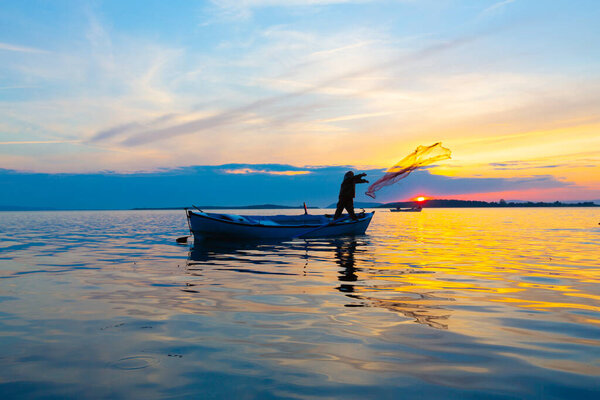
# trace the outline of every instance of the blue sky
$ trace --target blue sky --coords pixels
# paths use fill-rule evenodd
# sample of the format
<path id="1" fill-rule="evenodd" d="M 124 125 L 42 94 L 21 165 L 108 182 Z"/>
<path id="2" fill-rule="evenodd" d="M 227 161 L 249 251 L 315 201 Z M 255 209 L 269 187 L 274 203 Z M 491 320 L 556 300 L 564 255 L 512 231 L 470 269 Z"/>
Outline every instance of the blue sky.
<path id="1" fill-rule="evenodd" d="M 0 13 L 0 169 L 45 173 L 93 174 L 104 171 L 126 174 L 155 172 L 173 168 L 230 164 L 282 164 L 297 167 L 348 165 L 373 171 L 390 166 L 419 146 L 441 141 L 453 151 L 453 159 L 429 171 L 430 175 L 467 180 L 487 178 L 490 182 L 549 179 L 556 185 L 524 192 L 521 186 L 488 188 L 476 194 L 464 185 L 464 193 L 482 199 L 504 197 L 547 200 L 599 198 L 600 130 L 600 3 L 596 1 L 476 0 L 318 1 L 234 0 L 228 1 L 22 1 L 3 2 Z M 519 168 L 499 168 L 503 162 Z M 0 198 L 0 203 L 20 201 Z"/>

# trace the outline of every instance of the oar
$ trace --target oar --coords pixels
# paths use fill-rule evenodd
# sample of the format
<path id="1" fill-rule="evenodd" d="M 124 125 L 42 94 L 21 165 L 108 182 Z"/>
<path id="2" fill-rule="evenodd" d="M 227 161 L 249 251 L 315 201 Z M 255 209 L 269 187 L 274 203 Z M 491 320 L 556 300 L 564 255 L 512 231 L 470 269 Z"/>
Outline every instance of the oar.
<path id="1" fill-rule="evenodd" d="M 348 215 L 347 215 L 327 223 L 308 231 L 298 235 L 297 235 L 291 238 L 294 239 L 299 238 L 301 237 L 312 233 L 328 226 L 333 225 L 336 223 L 346 219 L 350 216 Z"/>

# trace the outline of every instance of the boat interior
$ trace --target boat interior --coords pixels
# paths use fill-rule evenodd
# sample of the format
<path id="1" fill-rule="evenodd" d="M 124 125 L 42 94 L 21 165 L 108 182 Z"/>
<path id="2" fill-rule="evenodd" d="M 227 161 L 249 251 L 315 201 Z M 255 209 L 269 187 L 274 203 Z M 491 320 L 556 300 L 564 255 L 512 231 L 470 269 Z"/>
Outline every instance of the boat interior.
<path id="1" fill-rule="evenodd" d="M 333 217 L 332 215 L 309 215 L 305 214 L 301 215 L 273 215 L 269 216 L 253 215 L 222 214 L 217 213 L 194 212 L 194 214 L 215 219 L 246 224 L 279 226 L 277 225 L 292 226 L 321 225 L 332 221 Z M 363 212 L 356 215 L 360 218 L 364 218 L 366 216 Z"/>

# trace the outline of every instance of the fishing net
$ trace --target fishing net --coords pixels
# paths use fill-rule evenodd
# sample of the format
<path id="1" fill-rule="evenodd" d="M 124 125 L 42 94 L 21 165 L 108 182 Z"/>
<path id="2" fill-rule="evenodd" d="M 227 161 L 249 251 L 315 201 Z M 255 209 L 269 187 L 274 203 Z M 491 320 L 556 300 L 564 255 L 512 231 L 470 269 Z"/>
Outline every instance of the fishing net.
<path id="1" fill-rule="evenodd" d="M 385 175 L 372 184 L 365 194 L 375 199 L 375 192 L 386 186 L 390 185 L 406 177 L 413 171 L 417 169 L 451 157 L 451 152 L 449 149 L 442 147 L 441 142 L 428 146 L 418 146 L 415 151 L 387 170 Z"/>

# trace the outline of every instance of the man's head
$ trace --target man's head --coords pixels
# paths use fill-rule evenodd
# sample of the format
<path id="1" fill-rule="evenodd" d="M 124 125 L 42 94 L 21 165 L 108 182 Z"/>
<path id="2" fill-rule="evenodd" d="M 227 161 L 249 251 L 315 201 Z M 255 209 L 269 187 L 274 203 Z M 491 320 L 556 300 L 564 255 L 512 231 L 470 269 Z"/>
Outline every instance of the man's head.
<path id="1" fill-rule="evenodd" d="M 345 173 L 344 178 L 345 179 L 349 179 L 353 177 L 354 177 L 354 175 L 353 171 L 349 171 Z"/>

